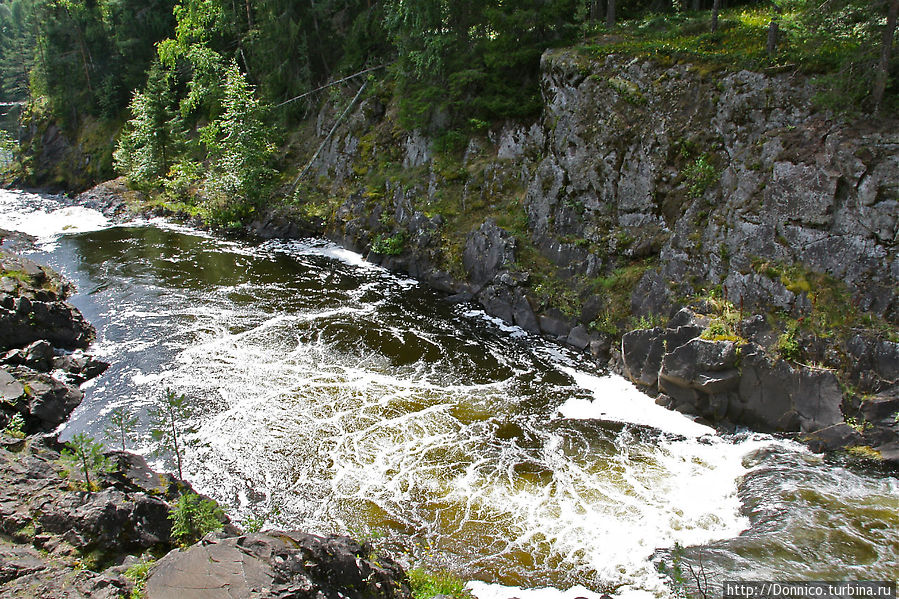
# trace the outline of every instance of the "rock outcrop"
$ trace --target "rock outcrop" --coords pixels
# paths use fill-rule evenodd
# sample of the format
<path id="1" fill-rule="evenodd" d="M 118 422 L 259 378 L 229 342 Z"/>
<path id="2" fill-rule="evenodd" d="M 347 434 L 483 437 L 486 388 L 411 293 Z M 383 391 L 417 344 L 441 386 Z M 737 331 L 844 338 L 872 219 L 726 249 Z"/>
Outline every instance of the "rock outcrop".
<path id="1" fill-rule="evenodd" d="M 633 331 L 624 335 L 621 342 L 622 373 L 638 386 L 658 397 L 657 403 L 725 426 L 743 425 L 763 432 L 800 433 L 818 449 L 832 449 L 855 446 L 873 448 L 887 461 L 899 467 L 899 388 L 893 387 L 874 397 L 867 397 L 857 403 L 847 402 L 837 377 L 831 370 L 794 364 L 771 355 L 760 345 L 754 342 L 717 341 L 700 337 L 706 329 L 706 320 L 685 308 L 672 318 L 668 326 Z M 750 330 L 750 322 L 743 329 Z"/>
<path id="2" fill-rule="evenodd" d="M 234 537 L 209 536 L 200 543 L 184 550 L 176 550 L 159 561 L 147 581 L 146 590 L 148 599 L 199 599 L 217 597 L 241 598 L 260 597 L 291 599 L 409 599 L 411 594 L 402 568 L 388 558 L 373 556 L 370 547 L 346 537 L 333 536 L 323 537 L 296 532 L 271 531 Z"/>
<path id="3" fill-rule="evenodd" d="M 890 397 L 896 382 L 896 341 L 899 321 L 899 140 L 891 123 L 853 123 L 816 108 L 814 83 L 800 75 L 705 71 L 688 64 L 662 64 L 642 58 L 562 49 L 545 52 L 540 66 L 544 112 L 539 122 L 498 126 L 470 140 L 461 157 L 433 151 L 425 131 L 404 132 L 392 124 L 390 110 L 372 97 L 336 132 L 314 166 L 318 192 L 344 201 L 320 222 L 325 234 L 389 267 L 402 270 L 461 299 L 471 299 L 508 322 L 593 353 L 616 366 L 616 342 L 629 327 L 627 314 L 659 322 L 713 290 L 740 313 L 742 334 L 753 347 L 697 339 L 708 322 L 668 326 L 658 333 L 643 331 L 630 336 L 627 368 L 641 385 L 670 395 L 672 403 L 713 421 L 781 431 L 818 431 L 857 418 L 865 397 Z M 406 241 L 398 255 L 383 256 L 370 251 L 379 236 L 401 236 Z M 775 352 L 788 320 L 796 324 L 791 352 Z M 378 170 L 382 163 L 404 165 L 403 175 Z M 327 107 L 319 117 L 319 130 L 329 131 Z"/>
<path id="4" fill-rule="evenodd" d="M 71 291 L 70 285 L 53 272 L 25 258 L 0 251 L 0 428 L 6 427 L 15 414 L 23 419 L 25 432 L 49 432 L 65 421 L 84 396 L 77 385 L 102 373 L 108 365 L 82 352 L 94 338 L 94 330 L 83 318 L 79 311 L 63 301 Z"/>

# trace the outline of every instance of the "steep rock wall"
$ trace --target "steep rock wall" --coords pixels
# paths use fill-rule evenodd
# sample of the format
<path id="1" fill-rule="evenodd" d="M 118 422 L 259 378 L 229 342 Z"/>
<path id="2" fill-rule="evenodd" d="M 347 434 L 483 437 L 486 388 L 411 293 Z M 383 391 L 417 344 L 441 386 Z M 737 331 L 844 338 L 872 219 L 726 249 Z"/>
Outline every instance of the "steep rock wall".
<path id="1" fill-rule="evenodd" d="M 623 253 L 659 255 L 659 267 L 647 274 L 641 286 L 657 292 L 634 297 L 634 308 L 643 312 L 662 309 L 669 298 L 692 291 L 686 287 L 691 278 L 726 285 L 734 302 L 742 298 L 746 307 L 764 310 L 774 307 L 802 314 L 811 299 L 752 267 L 762 259 L 784 264 L 800 263 L 848 284 L 859 307 L 898 321 L 899 262 L 896 258 L 899 211 L 899 132 L 885 128 L 865 130 L 842 123 L 812 108 L 813 89 L 808 81 L 784 75 L 769 76 L 757 73 L 703 74 L 688 65 L 665 67 L 650 62 L 610 56 L 598 64 L 588 64 L 568 50 L 543 56 L 546 152 L 528 189 L 528 211 L 534 239 L 559 266 L 592 274 L 599 262 L 584 244 L 564 242 L 572 237 L 603 245 L 605 231 L 616 230 L 632 240 Z M 660 274 L 669 289 L 657 284 Z"/>

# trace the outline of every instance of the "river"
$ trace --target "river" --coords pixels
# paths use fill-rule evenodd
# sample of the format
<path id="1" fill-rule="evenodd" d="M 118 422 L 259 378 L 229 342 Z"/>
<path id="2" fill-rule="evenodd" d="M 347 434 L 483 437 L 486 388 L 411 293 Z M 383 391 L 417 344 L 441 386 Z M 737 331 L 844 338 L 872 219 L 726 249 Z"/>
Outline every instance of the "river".
<path id="1" fill-rule="evenodd" d="M 627 597 L 668 597 L 672 593 L 657 569 L 659 560 L 671 564 L 674 545 L 685 546 L 681 562 L 705 573 L 716 596 L 722 580 L 895 580 L 899 574 L 899 478 L 811 453 L 798 443 L 749 432 L 726 436 L 658 406 L 618 376 L 604 374 L 584 356 L 494 320 L 472 305 L 456 304 L 412 281 L 365 262 L 362 257 L 320 240 L 254 243 L 212 235 L 159 219 L 113 224 L 99 213 L 51 197 L 0 190 L 0 227 L 30 233 L 39 239 L 30 256 L 58 270 L 78 285 L 72 301 L 99 330 L 93 352 L 112 364 L 107 373 L 85 385 L 85 399 L 61 431 L 63 439 L 82 431 L 101 439 L 111 410 L 122 405 L 141 417 L 131 448 L 153 459 L 147 412 L 171 389 L 190 398 L 185 474 L 198 490 L 217 499 L 238 521 L 261 517 L 267 526 L 358 535 L 432 568 L 446 568 L 469 580 L 477 597 L 596 597 L 604 591 Z M 171 470 L 171 455 L 156 460 Z"/>

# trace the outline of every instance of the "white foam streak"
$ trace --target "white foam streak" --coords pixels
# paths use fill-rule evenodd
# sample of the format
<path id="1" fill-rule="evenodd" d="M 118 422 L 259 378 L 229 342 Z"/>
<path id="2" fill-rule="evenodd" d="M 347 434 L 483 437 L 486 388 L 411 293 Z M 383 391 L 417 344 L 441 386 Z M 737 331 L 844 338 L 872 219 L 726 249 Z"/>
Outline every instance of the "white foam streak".
<path id="1" fill-rule="evenodd" d="M 641 392 L 631 383 L 622 377 L 615 375 L 598 376 L 586 373 L 567 366 L 559 368 L 569 374 L 580 387 L 590 390 L 593 396 L 592 400 L 577 398 L 568 399 L 558 410 L 562 417 L 576 419 L 595 419 L 649 426 L 667 433 L 692 437 L 715 434 L 715 429 L 696 423 L 684 415 L 657 405 L 652 398 Z"/>

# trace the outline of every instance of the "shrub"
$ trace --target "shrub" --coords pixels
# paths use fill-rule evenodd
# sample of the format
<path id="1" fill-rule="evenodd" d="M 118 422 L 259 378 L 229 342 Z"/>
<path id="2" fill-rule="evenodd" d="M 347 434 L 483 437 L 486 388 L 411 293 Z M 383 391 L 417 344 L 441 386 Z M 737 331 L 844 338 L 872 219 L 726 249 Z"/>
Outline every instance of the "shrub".
<path id="1" fill-rule="evenodd" d="M 10 418 L 4 431 L 5 434 L 17 438 L 25 438 L 25 422 L 23 416 L 19 413 L 15 413 Z"/>
<path id="2" fill-rule="evenodd" d="M 798 323 L 791 323 L 786 330 L 778 339 L 775 348 L 782 359 L 794 361 L 799 359 L 801 350 L 797 336 L 798 332 Z"/>
<path id="3" fill-rule="evenodd" d="M 184 547 L 195 543 L 210 532 L 220 530 L 223 526 L 222 520 L 224 513 L 215 501 L 208 499 L 204 499 L 195 493 L 188 493 L 181 496 L 168 516 L 172 523 L 172 538 Z"/>
<path id="4" fill-rule="evenodd" d="M 416 568 L 409 571 L 408 575 L 411 589 L 414 599 L 430 599 L 438 595 L 444 595 L 459 599 L 472 597 L 465 587 L 465 582 L 452 574 L 447 572 L 429 572 L 420 568 Z"/>
<path id="5" fill-rule="evenodd" d="M 394 256 L 403 253 L 405 242 L 405 235 L 401 232 L 388 237 L 380 233 L 374 240 L 372 246 L 372 251 L 378 254 Z"/>
<path id="6" fill-rule="evenodd" d="M 708 188 L 715 184 L 719 181 L 719 175 L 715 167 L 712 163 L 708 155 L 704 154 L 697 158 L 683 169 L 682 173 L 687 184 L 690 197 L 695 198 L 699 198 L 706 192 Z"/>
<path id="7" fill-rule="evenodd" d="M 151 569 L 155 566 L 157 560 L 149 560 L 132 565 L 124 572 L 124 576 L 133 582 L 134 586 L 130 594 L 129 599 L 140 599 L 144 597 L 144 588 Z"/>
<path id="8" fill-rule="evenodd" d="M 83 433 L 75 435 L 61 454 L 63 462 L 66 466 L 68 476 L 72 476 L 77 471 L 84 475 L 85 487 L 88 492 L 95 490 L 99 487 L 91 481 L 91 474 L 95 476 L 112 470 L 113 464 L 103 453 L 103 444 L 95 442 L 93 438 Z"/>

